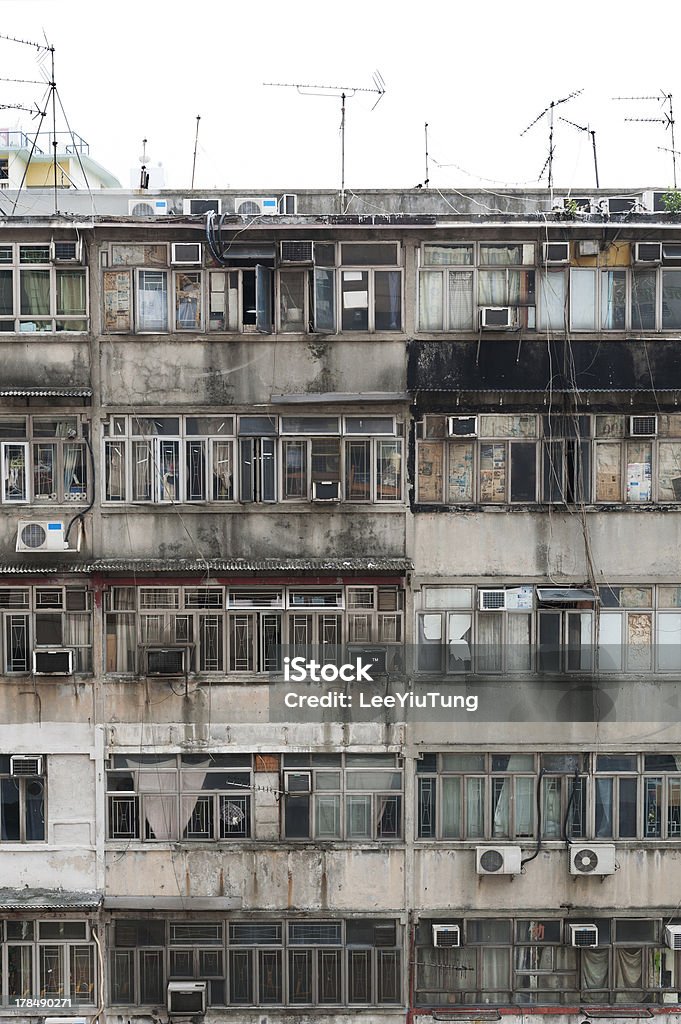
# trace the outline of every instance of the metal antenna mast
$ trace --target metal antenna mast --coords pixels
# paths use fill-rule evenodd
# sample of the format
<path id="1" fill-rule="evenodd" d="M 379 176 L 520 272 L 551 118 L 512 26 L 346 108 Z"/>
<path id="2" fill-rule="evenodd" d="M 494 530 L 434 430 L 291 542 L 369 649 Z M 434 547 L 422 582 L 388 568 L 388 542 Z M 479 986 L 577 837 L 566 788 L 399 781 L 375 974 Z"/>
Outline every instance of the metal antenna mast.
<path id="1" fill-rule="evenodd" d="M 429 185 L 429 163 L 428 140 L 428 123 L 426 122 L 424 126 L 425 140 L 425 174 L 424 185 L 427 189 Z"/>
<path id="2" fill-rule="evenodd" d="M 671 148 L 666 150 L 672 154 L 673 177 L 673 187 L 677 188 L 676 156 L 677 152 L 675 148 L 675 122 L 673 112 L 672 94 L 660 89 L 660 96 L 624 96 L 612 97 L 617 101 L 656 101 L 664 108 L 668 104 L 668 111 L 663 109 L 661 118 L 640 118 L 628 117 L 624 118 L 625 122 L 654 123 L 660 123 L 664 125 L 664 129 L 671 129 Z M 657 147 L 662 150 L 665 147 Z"/>
<path id="3" fill-rule="evenodd" d="M 585 127 L 577 124 L 561 116 L 558 119 L 572 126 L 580 131 L 585 132 L 591 136 L 593 152 L 595 176 L 596 180 L 596 189 L 600 187 L 597 161 L 596 142 L 596 132 L 588 126 Z"/>
<path id="4" fill-rule="evenodd" d="M 263 83 L 266 87 L 294 88 L 302 95 L 313 95 L 333 97 L 341 97 L 341 122 L 340 126 L 341 138 L 341 187 L 340 192 L 341 210 L 344 206 L 345 194 L 345 136 L 346 114 L 346 100 L 361 92 L 377 94 L 377 99 L 373 106 L 372 111 L 377 106 L 386 91 L 384 81 L 379 71 L 375 71 L 372 76 L 374 84 L 373 88 L 352 86 L 307 84 L 301 83 Z"/>
<path id="5" fill-rule="evenodd" d="M 193 157 L 192 173 L 191 182 L 191 188 L 193 191 L 194 187 L 195 172 L 197 153 L 198 139 L 199 127 L 201 116 L 197 114 L 196 121 L 196 129 L 194 150 Z"/>
<path id="6" fill-rule="evenodd" d="M 579 89 L 558 100 L 553 101 L 520 133 L 521 137 L 527 133 L 531 128 L 547 115 L 549 116 L 549 137 L 548 156 L 543 168 L 539 175 L 540 179 L 548 166 L 548 189 L 553 190 L 553 164 L 555 148 L 553 143 L 554 133 L 554 113 L 555 107 L 569 101 L 582 93 L 584 89 Z"/>

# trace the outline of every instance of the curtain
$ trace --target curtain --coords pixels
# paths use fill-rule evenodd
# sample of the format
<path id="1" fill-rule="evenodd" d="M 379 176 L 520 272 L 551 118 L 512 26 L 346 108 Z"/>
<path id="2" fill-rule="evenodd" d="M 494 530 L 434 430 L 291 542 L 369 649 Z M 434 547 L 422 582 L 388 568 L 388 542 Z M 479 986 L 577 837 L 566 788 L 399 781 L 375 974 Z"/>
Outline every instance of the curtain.
<path id="1" fill-rule="evenodd" d="M 589 329 L 594 330 L 596 326 L 596 270 L 571 268 L 570 273 L 570 296 L 571 328 L 576 329 Z"/>
<path id="2" fill-rule="evenodd" d="M 167 276 L 165 271 L 150 271 L 140 270 L 138 281 L 138 329 L 145 331 L 166 331 L 168 318 L 167 301 Z"/>
<path id="3" fill-rule="evenodd" d="M 20 287 L 21 303 L 20 310 L 22 315 L 49 316 L 50 312 L 50 270 L 21 270 L 20 275 Z"/>
<path id="4" fill-rule="evenodd" d="M 462 833 L 462 815 L 461 792 L 462 778 L 455 776 L 445 776 L 441 777 L 441 802 L 440 809 L 442 838 L 459 838 Z"/>
<path id="5" fill-rule="evenodd" d="M 85 284 L 85 272 L 80 270 L 57 270 L 57 302 L 56 309 L 57 315 L 85 317 L 86 309 Z"/>
<path id="6" fill-rule="evenodd" d="M 553 272 L 543 271 L 539 273 L 539 328 L 563 332 L 565 328 L 566 285 L 566 274 L 562 271 Z"/>
<path id="7" fill-rule="evenodd" d="M 191 775 L 191 788 L 198 791 L 188 795 L 183 793 L 182 802 L 182 814 L 180 823 L 181 835 L 183 835 L 190 822 L 200 796 L 206 796 L 200 792 L 204 788 L 207 775 L 207 771 L 201 772 L 200 767 L 193 765 Z M 180 779 L 181 788 L 185 789 L 185 780 L 181 772 Z"/>
<path id="8" fill-rule="evenodd" d="M 25 832 L 27 841 L 44 841 L 45 837 L 44 792 L 44 781 L 40 779 L 26 780 L 25 781 Z"/>
<path id="9" fill-rule="evenodd" d="M 609 949 L 581 949 L 581 978 L 580 985 L 583 990 L 608 989 L 609 961 Z"/>
<path id="10" fill-rule="evenodd" d="M 478 616 L 477 623 L 478 634 L 477 641 L 478 668 L 480 672 L 493 671 L 501 670 L 502 646 L 502 630 L 503 626 L 501 613 L 486 613 Z"/>
<path id="11" fill-rule="evenodd" d="M 106 672 L 112 672 L 131 673 L 135 671 L 136 629 L 134 615 L 110 613 L 107 616 L 106 652 Z"/>
<path id="12" fill-rule="evenodd" d="M 505 270 L 493 271 L 484 271 L 480 270 L 478 276 L 479 305 L 484 306 L 502 306 L 507 305 L 508 288 L 507 285 L 507 273 Z"/>
<path id="13" fill-rule="evenodd" d="M 14 311 L 13 298 L 13 273 L 11 269 L 9 270 L 0 270 L 0 315 L 5 316 L 12 316 Z M 13 330 L 12 323 L 8 327 Z"/>
<path id="14" fill-rule="evenodd" d="M 167 777 L 161 774 L 147 773 L 140 773 L 139 789 L 145 791 L 142 804 L 144 819 L 151 838 L 161 841 L 168 841 L 178 838 L 178 804 L 176 792 L 168 794 L 161 791 L 168 785 Z M 173 772 L 172 782 L 173 788 L 175 784 L 175 777 Z M 156 789 L 156 794 L 152 795 L 154 785 Z"/>
<path id="15" fill-rule="evenodd" d="M 510 950 L 504 947 L 497 948 L 482 946 L 482 981 L 481 986 L 483 1002 L 489 993 L 490 1001 L 497 1002 L 510 998 Z"/>
<path id="16" fill-rule="evenodd" d="M 449 325 L 450 330 L 458 330 L 471 329 L 473 324 L 473 277 L 472 272 L 453 272 L 449 271 L 448 303 Z"/>
<path id="17" fill-rule="evenodd" d="M 641 989 L 643 985 L 643 949 L 614 948 L 614 987 L 618 989 L 625 989 L 630 991 L 618 993 L 615 1001 L 641 1001 L 644 997 L 644 993 Z"/>
<path id="18" fill-rule="evenodd" d="M 484 834 L 484 807 L 485 779 L 478 777 L 466 778 L 466 838 L 482 838 Z"/>
<path id="19" fill-rule="evenodd" d="M 443 330 L 443 280 L 441 271 L 421 271 L 419 279 L 419 330 L 424 331 L 432 331 Z"/>
<path id="20" fill-rule="evenodd" d="M 63 636 L 64 646 L 74 648 L 74 671 L 79 672 L 86 672 L 91 671 L 91 616 L 90 612 L 78 613 L 71 612 L 64 615 L 64 627 Z"/>

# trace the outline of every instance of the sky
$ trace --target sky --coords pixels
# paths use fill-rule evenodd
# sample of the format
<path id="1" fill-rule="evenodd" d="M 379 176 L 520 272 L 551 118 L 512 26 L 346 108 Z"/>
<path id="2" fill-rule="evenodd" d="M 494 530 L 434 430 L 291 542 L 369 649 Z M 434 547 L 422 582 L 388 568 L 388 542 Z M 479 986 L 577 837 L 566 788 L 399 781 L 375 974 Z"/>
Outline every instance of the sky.
<path id="1" fill-rule="evenodd" d="M 600 187 L 671 187 L 673 180 L 671 147 L 671 130 L 662 123 L 626 123 L 625 117 L 664 118 L 663 93 L 672 93 L 681 119 L 676 5 L 653 0 L 635 14 L 618 0 L 572 0 L 569 6 L 524 0 L 464 4 L 455 0 L 434 0 L 422 6 L 412 0 L 346 0 L 340 5 L 311 0 L 263 0 L 250 4 L 204 0 L 119 0 L 105 7 L 92 0 L 0 0 L 0 34 L 40 43 L 47 39 L 55 48 L 55 81 L 70 127 L 90 144 L 90 155 L 129 187 L 133 168 L 136 181 L 144 137 L 151 166 L 162 164 L 167 188 L 182 190 L 191 186 L 197 114 L 200 119 L 194 184 L 197 189 L 258 189 L 263 193 L 341 187 L 339 95 L 303 95 L 295 88 L 267 87 L 264 82 L 347 86 L 345 188 L 412 188 L 426 180 L 425 127 L 428 122 L 428 176 L 431 188 L 456 189 L 545 186 L 549 138 L 548 114 L 520 135 L 550 104 L 582 89 L 577 97 L 555 106 L 553 179 L 558 191 L 596 185 L 591 135 L 559 120 L 559 115 L 595 132 Z M 37 49 L 0 38 L 0 77 L 41 80 Z M 45 86 L 0 81 L 0 103 L 31 107 L 44 101 Z M 0 127 L 36 131 L 37 121 L 14 109 L 0 109 Z M 374 88 L 373 72 L 380 71 L 387 90 L 373 110 L 377 94 L 351 90 Z M 616 96 L 648 96 L 654 99 L 617 101 Z M 681 120 L 675 145 L 681 150 Z"/>

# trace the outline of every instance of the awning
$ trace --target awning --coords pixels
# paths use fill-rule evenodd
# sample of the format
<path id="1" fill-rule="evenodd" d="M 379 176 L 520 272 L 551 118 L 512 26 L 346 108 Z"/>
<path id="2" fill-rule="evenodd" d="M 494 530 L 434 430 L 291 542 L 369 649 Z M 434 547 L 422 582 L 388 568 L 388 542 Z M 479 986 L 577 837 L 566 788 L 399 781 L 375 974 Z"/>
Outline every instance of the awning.
<path id="1" fill-rule="evenodd" d="M 243 902 L 241 897 L 211 896 L 200 897 L 194 896 L 161 897 L 125 895 L 126 896 L 105 896 L 104 901 L 104 909 L 111 910 L 140 911 L 145 910 L 174 911 L 218 911 L 238 909 L 242 908 Z"/>
<path id="2" fill-rule="evenodd" d="M 31 562 L 29 554 L 21 562 L 0 564 L 0 575 L 16 575 L 25 576 L 46 574 L 50 575 L 129 572 L 136 573 L 231 573 L 238 574 L 269 573 L 310 574 L 317 575 L 351 573 L 382 573 L 403 575 L 413 569 L 413 560 L 402 557 L 362 557 L 318 559 L 314 558 L 216 559 L 100 559 L 83 562 L 54 562 L 47 559 Z"/>
<path id="3" fill-rule="evenodd" d="M 92 388 L 84 387 L 80 388 L 58 387 L 6 387 L 0 389 L 0 397 L 58 397 L 81 398 L 92 398 Z"/>
<path id="4" fill-rule="evenodd" d="M 411 400 L 411 396 L 404 392 L 331 393 L 309 393 L 271 394 L 271 404 L 286 404 L 290 405 L 311 404 L 384 403 L 407 402 Z"/>
<path id="5" fill-rule="evenodd" d="M 594 604 L 598 601 L 598 596 L 594 590 L 589 588 L 575 588 L 571 587 L 559 588 L 547 588 L 539 587 L 537 590 L 537 599 L 540 604 L 553 604 L 557 605 L 568 604 L 575 604 L 585 602 Z"/>
<path id="6" fill-rule="evenodd" d="M 0 888 L 0 911 L 90 911 L 97 910 L 102 904 L 102 894 L 95 892 L 76 892 L 27 887 L 18 889 L 14 888 Z"/>

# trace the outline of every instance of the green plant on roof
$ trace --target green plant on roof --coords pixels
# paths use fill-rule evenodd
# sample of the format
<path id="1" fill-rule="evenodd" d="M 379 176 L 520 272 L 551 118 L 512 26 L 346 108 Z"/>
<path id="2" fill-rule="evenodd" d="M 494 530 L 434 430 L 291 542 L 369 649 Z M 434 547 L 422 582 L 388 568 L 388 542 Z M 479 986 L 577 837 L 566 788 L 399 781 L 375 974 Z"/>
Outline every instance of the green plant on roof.
<path id="1" fill-rule="evenodd" d="M 681 191 L 675 188 L 669 190 L 663 194 L 661 200 L 665 210 L 668 213 L 676 214 L 681 213 Z"/>

